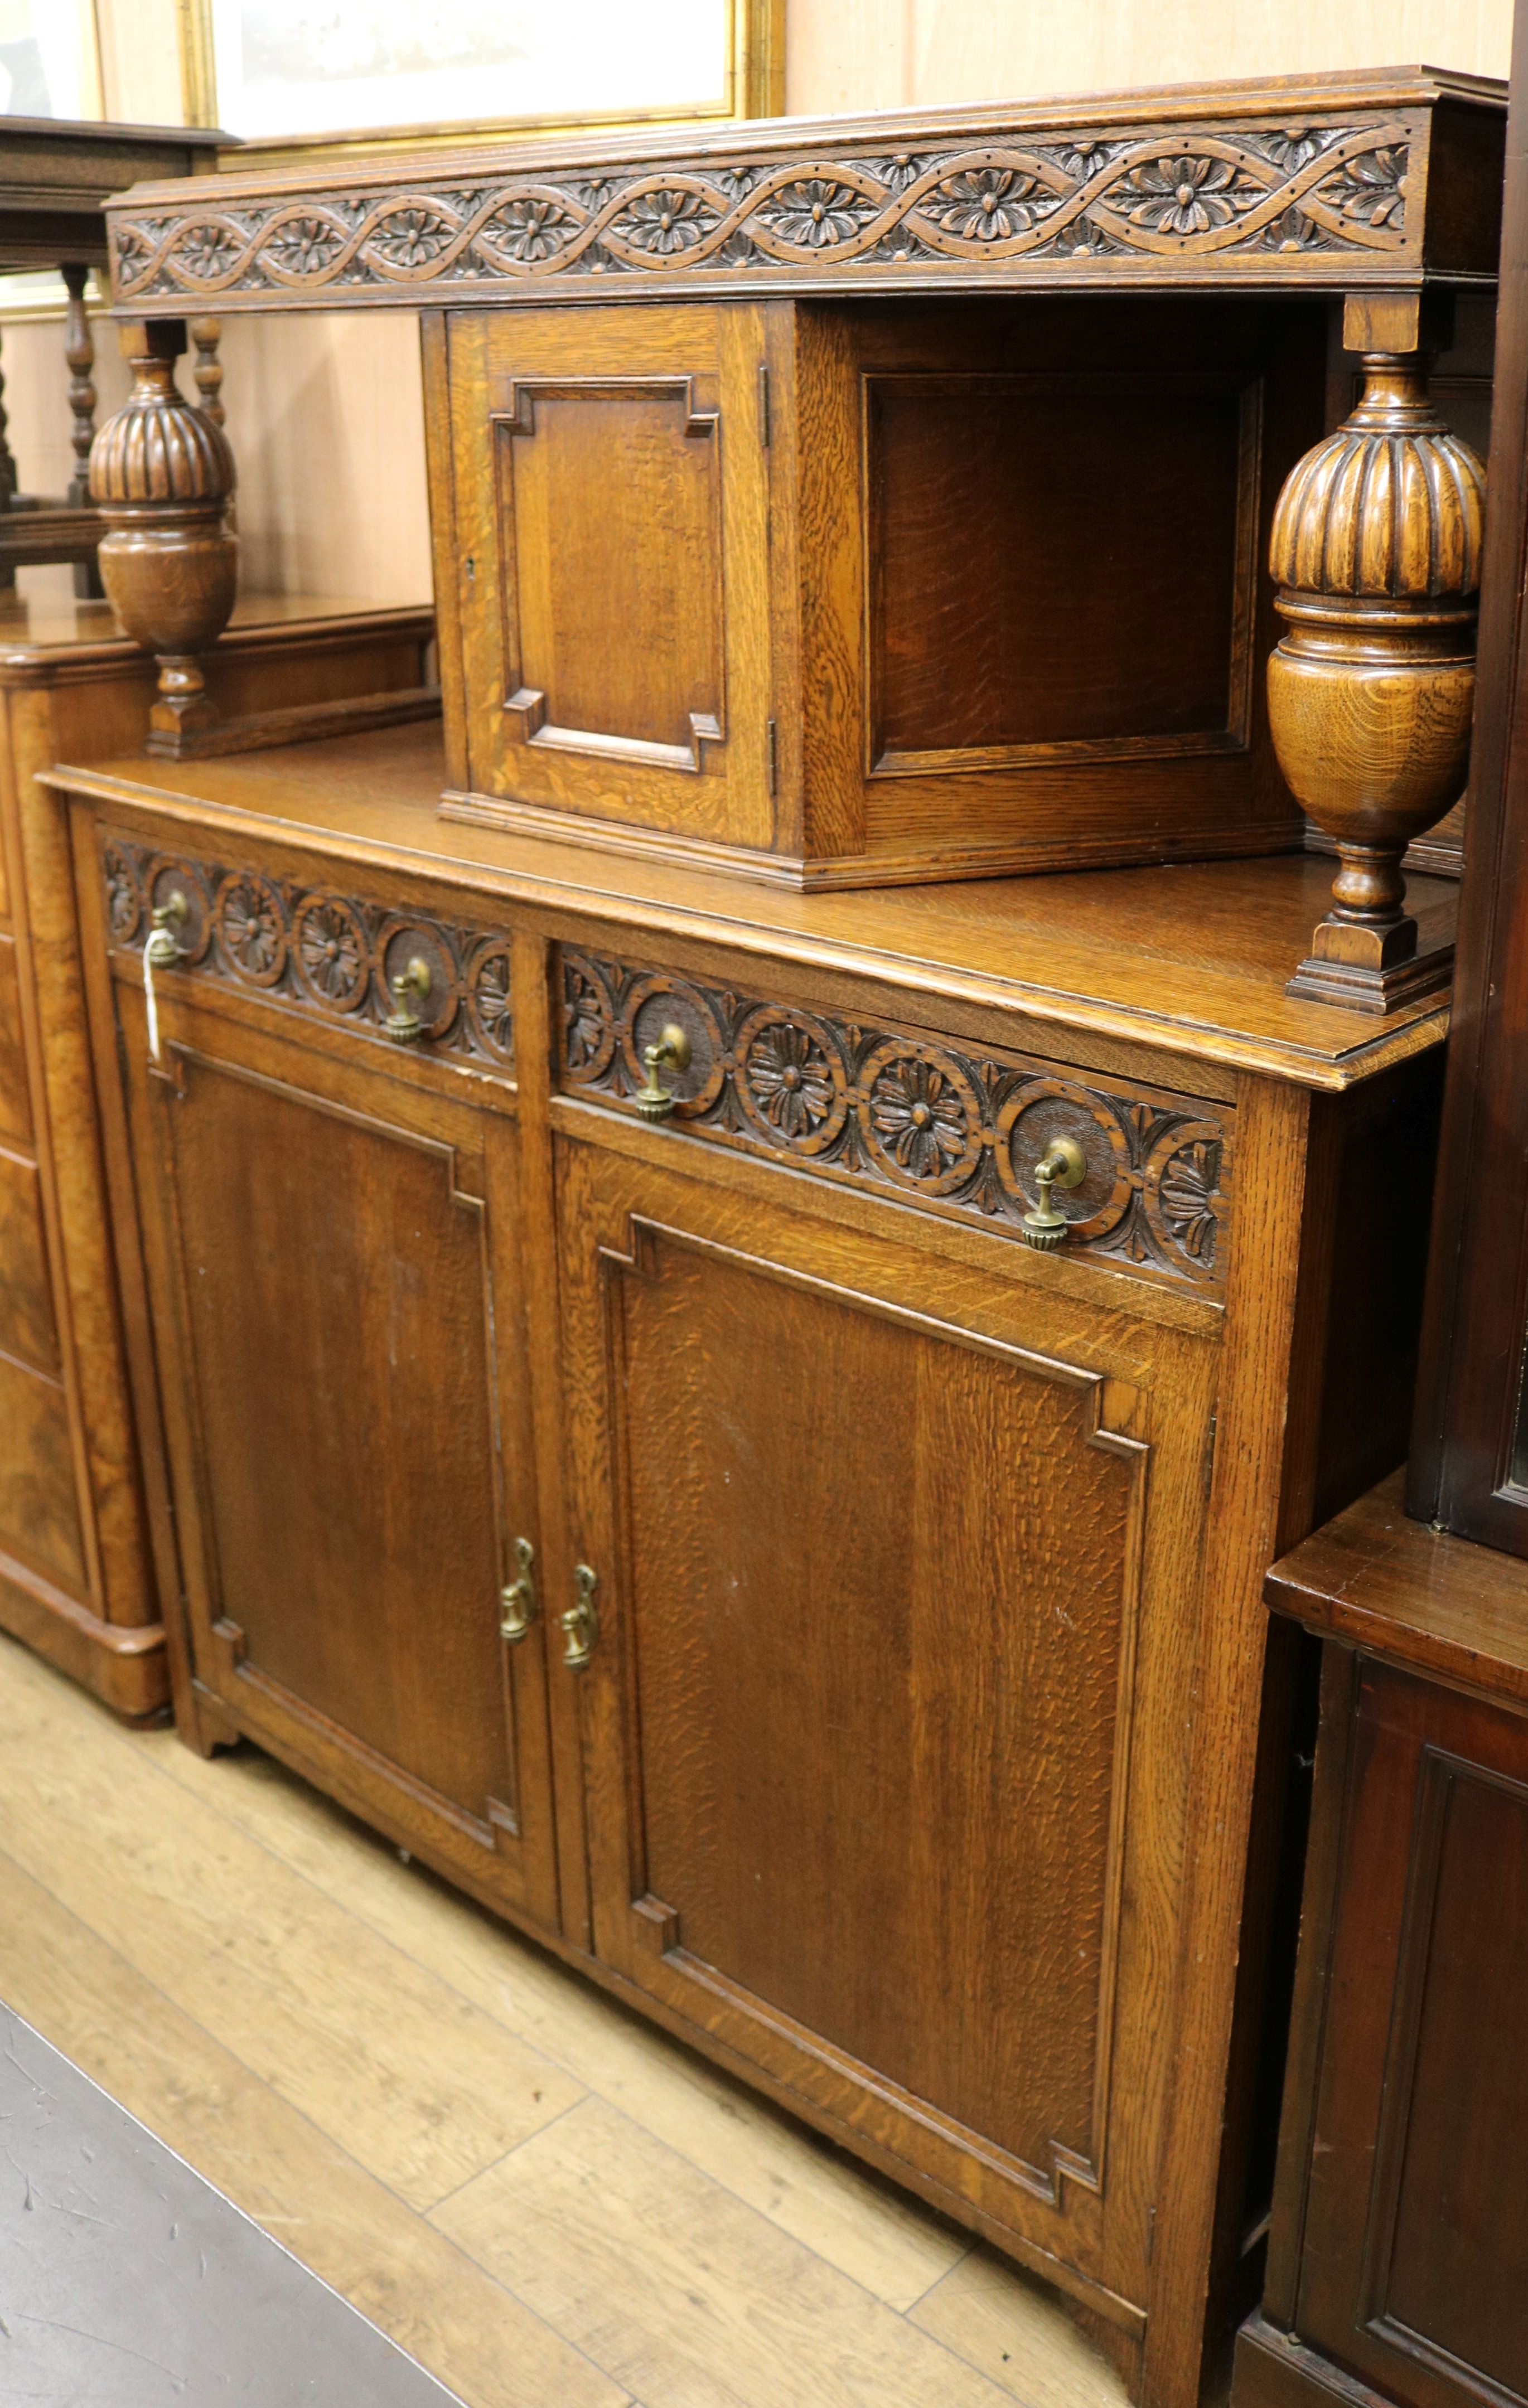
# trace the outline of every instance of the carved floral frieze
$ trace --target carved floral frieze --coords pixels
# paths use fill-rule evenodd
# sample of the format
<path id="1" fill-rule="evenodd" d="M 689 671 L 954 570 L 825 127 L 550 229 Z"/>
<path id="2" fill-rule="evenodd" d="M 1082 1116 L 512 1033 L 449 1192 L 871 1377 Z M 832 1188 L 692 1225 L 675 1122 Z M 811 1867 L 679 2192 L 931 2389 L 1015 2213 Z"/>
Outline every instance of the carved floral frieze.
<path id="1" fill-rule="evenodd" d="M 982 1053 L 759 999 L 565 948 L 560 953 L 563 1086 L 626 1104 L 644 1082 L 643 1049 L 676 1021 L 690 1039 L 690 1065 L 667 1082 L 678 1099 L 671 1127 L 1014 1231 L 1037 1200 L 1032 1167 L 1058 1134 L 1076 1138 L 1088 1166 L 1081 1187 L 1055 1198 L 1073 1222 L 1068 1247 L 1213 1290 L 1223 1282 L 1222 1240 L 1231 1199 L 1231 1115 L 1201 1100 L 1057 1076 L 1054 1064 Z"/>
<path id="2" fill-rule="evenodd" d="M 501 287 L 598 276 L 652 281 L 736 280 L 783 267 L 842 280 L 843 269 L 1002 272 L 1030 256 L 1087 268 L 1103 259 L 1269 261 L 1269 254 L 1392 255 L 1407 249 L 1407 181 L 1413 130 L 1404 117 L 1275 127 L 1204 125 L 994 138 L 882 154 L 847 143 L 825 155 L 719 162 L 705 155 L 577 172 L 520 170 L 477 182 L 413 179 L 367 193 L 236 197 L 215 208 L 188 185 L 173 207 L 110 211 L 116 300 L 348 294 L 361 286 L 411 298 L 424 288 Z"/>
<path id="3" fill-rule="evenodd" d="M 396 1008 L 389 982 L 418 954 L 430 968 L 430 992 L 418 1005 L 430 1051 L 466 1057 L 483 1067 L 504 1071 L 514 1062 L 509 935 L 394 910 L 326 886 L 309 888 L 251 869 L 211 864 L 114 840 L 103 848 L 102 862 L 109 931 L 116 944 L 135 947 L 147 936 L 151 908 L 178 890 L 187 897 L 188 916 L 179 926 L 180 964 L 162 974 L 162 982 L 186 971 L 270 994 L 324 1018 L 377 1025 Z"/>

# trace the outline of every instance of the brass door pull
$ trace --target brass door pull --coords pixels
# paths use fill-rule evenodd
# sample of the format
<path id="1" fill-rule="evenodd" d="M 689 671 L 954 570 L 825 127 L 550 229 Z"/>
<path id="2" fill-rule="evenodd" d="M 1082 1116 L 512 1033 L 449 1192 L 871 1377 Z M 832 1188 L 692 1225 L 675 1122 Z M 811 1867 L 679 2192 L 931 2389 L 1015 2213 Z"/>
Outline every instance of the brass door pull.
<path id="1" fill-rule="evenodd" d="M 403 972 L 392 979 L 391 987 L 396 1000 L 396 1009 L 382 1023 L 383 1033 L 396 1044 L 417 1043 L 427 1032 L 426 1025 L 415 1008 L 415 998 L 426 999 L 432 989 L 432 977 L 428 962 L 421 955 L 413 955 L 409 961 Z"/>
<path id="2" fill-rule="evenodd" d="M 1040 1193 L 1039 1204 L 1023 1217 L 1021 1225 L 1026 1242 L 1041 1250 L 1054 1250 L 1064 1242 L 1069 1226 L 1068 1218 L 1054 1208 L 1051 1190 L 1057 1185 L 1071 1191 L 1081 1184 L 1087 1174 L 1087 1160 L 1076 1140 L 1063 1135 L 1052 1140 L 1041 1160 L 1035 1164 L 1033 1175 Z"/>
<path id="3" fill-rule="evenodd" d="M 515 1552 L 519 1571 L 516 1580 L 503 1587 L 500 1598 L 502 1616 L 500 1627 L 500 1638 L 511 1644 L 517 1644 L 526 1637 L 538 1614 L 538 1598 L 533 1573 L 535 1552 L 531 1542 L 522 1537 L 515 1541 Z"/>
<path id="4" fill-rule="evenodd" d="M 595 1598 L 598 1583 L 597 1575 L 588 1566 L 581 1564 L 575 1568 L 575 1604 L 561 1614 L 560 1621 L 567 1639 L 564 1661 L 571 1669 L 582 1670 L 587 1667 L 598 1636 L 599 1626 Z"/>
<path id="5" fill-rule="evenodd" d="M 180 960 L 181 949 L 175 931 L 183 926 L 190 918 L 190 909 L 185 894 L 178 888 L 173 890 L 164 904 L 153 907 L 151 913 L 151 932 L 145 947 L 145 961 L 153 968 L 170 968 Z"/>
<path id="6" fill-rule="evenodd" d="M 634 1096 L 635 1110 L 645 1119 L 655 1122 L 669 1117 L 675 1108 L 676 1096 L 662 1083 L 657 1073 L 664 1065 L 681 1072 L 691 1063 L 691 1044 L 685 1030 L 677 1024 L 665 1025 L 657 1041 L 644 1048 L 642 1057 L 647 1075 L 645 1083 Z"/>

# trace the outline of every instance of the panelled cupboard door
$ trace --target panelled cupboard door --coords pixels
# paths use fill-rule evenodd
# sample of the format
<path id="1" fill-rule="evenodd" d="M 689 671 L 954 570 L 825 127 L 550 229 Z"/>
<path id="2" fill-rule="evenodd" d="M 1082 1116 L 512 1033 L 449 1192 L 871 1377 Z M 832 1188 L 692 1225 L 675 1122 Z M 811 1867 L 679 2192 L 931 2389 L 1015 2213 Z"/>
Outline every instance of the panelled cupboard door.
<path id="1" fill-rule="evenodd" d="M 699 838 L 767 848 L 772 838 L 767 458 L 761 420 L 764 312 L 751 306 L 684 305 L 453 313 L 449 322 L 454 491 L 471 786 L 477 793 Z"/>
<path id="2" fill-rule="evenodd" d="M 856 1199 L 853 1213 L 604 1150 L 563 1125 L 556 1166 L 575 1539 L 581 1560 L 568 1630 L 581 1673 L 597 1952 L 868 2153 L 1137 2307 L 1144 2300 L 1153 2181 L 1170 2053 L 1175 1893 L 1216 1355 L 1212 1313 L 1146 1290 L 1138 1320 L 1125 1282 L 1104 1279 L 1086 1304 L 1025 1250 Z"/>
<path id="3" fill-rule="evenodd" d="M 515 1234 L 516 1123 L 502 1110 L 479 1110 L 389 1068 L 383 1049 L 358 1037 L 310 1048 L 208 1005 L 173 974 L 160 981 L 161 1068 L 149 1062 L 142 995 L 119 986 L 134 1153 L 195 1676 L 257 1738 L 503 1902 L 554 1924 L 556 1914 L 541 1628 L 512 1648 L 500 1638 L 501 1591 L 517 1573 L 515 1540 L 533 1531 Z"/>
<path id="4" fill-rule="evenodd" d="M 1386 2395 L 1421 2408 L 1528 2401 L 1528 1718 L 1359 1657 L 1345 1826 L 1296 2319 L 1301 2337 Z"/>

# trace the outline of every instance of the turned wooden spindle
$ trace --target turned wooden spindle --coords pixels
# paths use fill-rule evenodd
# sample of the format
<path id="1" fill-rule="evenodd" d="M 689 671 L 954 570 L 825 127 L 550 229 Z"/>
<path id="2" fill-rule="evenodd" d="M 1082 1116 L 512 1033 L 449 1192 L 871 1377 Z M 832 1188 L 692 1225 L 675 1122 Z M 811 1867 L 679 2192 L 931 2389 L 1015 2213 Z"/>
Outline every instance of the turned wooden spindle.
<path id="1" fill-rule="evenodd" d="M 65 265 L 61 271 L 67 294 L 65 319 L 65 361 L 70 372 L 68 397 L 73 418 L 70 438 L 77 461 L 66 496 L 73 507 L 84 507 L 89 501 L 89 458 L 94 436 L 94 413 L 97 396 L 93 376 L 95 353 L 83 295 L 89 272 L 85 265 Z"/>
<path id="2" fill-rule="evenodd" d="M 1418 956 L 1416 922 L 1405 910 L 1404 851 L 1462 796 L 1468 767 L 1486 471 L 1473 451 L 1449 431 L 1429 398 L 1421 308 L 1416 296 L 1382 294 L 1348 300 L 1344 344 L 1363 357 L 1362 397 L 1343 425 L 1295 466 L 1277 500 L 1271 540 L 1271 566 L 1287 630 L 1269 661 L 1268 688 L 1272 738 L 1287 783 L 1312 820 L 1335 840 L 1340 861 L 1330 910 L 1287 992 L 1380 1014 L 1449 981 L 1451 952 Z"/>
<path id="3" fill-rule="evenodd" d="M 18 489 L 19 478 L 16 462 L 9 447 L 7 435 L 8 413 L 4 405 L 5 376 L 0 371 L 0 509 L 8 509 Z"/>
<path id="4" fill-rule="evenodd" d="M 98 395 L 93 378 L 95 351 L 84 298 L 90 270 L 83 265 L 66 264 L 60 269 L 66 291 L 65 335 L 65 361 L 70 372 L 68 397 L 72 414 L 71 441 L 75 455 L 75 469 L 65 497 L 70 508 L 83 508 L 89 504 L 89 456 L 94 435 L 94 413 Z M 75 594 L 81 598 L 100 598 L 104 591 L 95 559 L 76 561 L 73 573 Z"/>
<path id="5" fill-rule="evenodd" d="M 157 656 L 160 675 L 146 749 L 151 753 L 177 758 L 215 726 L 217 717 L 198 655 L 223 633 L 236 596 L 238 543 L 224 523 L 237 472 L 225 436 L 208 413 L 185 401 L 175 384 L 174 363 L 187 347 L 184 321 L 125 323 L 121 330 L 123 349 L 133 368 L 134 384 L 127 403 L 100 427 L 90 456 L 90 494 L 108 526 L 98 552 L 105 588 L 127 633 Z"/>
<path id="6" fill-rule="evenodd" d="M 226 411 L 221 396 L 225 373 L 218 353 L 222 332 L 221 321 L 210 316 L 190 321 L 189 332 L 197 351 L 193 371 L 201 408 L 221 429 L 226 424 Z"/>

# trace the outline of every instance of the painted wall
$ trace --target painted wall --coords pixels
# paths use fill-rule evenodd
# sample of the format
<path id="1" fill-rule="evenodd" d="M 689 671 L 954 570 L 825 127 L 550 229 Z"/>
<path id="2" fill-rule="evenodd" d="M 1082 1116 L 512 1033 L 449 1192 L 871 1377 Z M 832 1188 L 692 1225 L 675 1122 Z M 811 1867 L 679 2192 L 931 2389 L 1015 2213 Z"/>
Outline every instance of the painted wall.
<path id="1" fill-rule="evenodd" d="M 1172 7 L 1147 5 L 1147 0 L 788 0 L 787 106 L 794 114 L 957 103 L 1185 81 L 1294 75 L 1333 69 L 1420 63 L 1506 78 L 1510 47 L 1511 0 L 1175 0 Z"/>
<path id="2" fill-rule="evenodd" d="M 1183 80 L 1201 81 L 1420 62 L 1506 77 L 1513 0 L 1177 0 L 1170 9 L 1136 0 L 788 0 L 787 107 L 799 115 L 967 102 Z M 246 588 L 405 602 L 427 595 L 430 586 L 417 333 L 411 316 L 386 314 L 230 321 L 223 344 L 229 430 L 240 468 L 238 516 Z M 10 437 L 26 490 L 61 493 L 71 470 L 61 324 L 7 325 L 0 310 Z M 126 122 L 165 122 L 180 116 L 175 0 L 99 0 L 108 112 Z M 103 415 L 126 389 L 110 330 L 103 327 L 99 384 Z M 67 578 L 68 571 L 40 570 L 27 578 Z"/>

